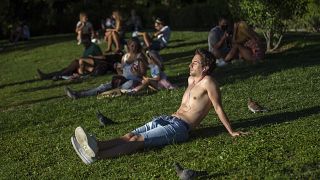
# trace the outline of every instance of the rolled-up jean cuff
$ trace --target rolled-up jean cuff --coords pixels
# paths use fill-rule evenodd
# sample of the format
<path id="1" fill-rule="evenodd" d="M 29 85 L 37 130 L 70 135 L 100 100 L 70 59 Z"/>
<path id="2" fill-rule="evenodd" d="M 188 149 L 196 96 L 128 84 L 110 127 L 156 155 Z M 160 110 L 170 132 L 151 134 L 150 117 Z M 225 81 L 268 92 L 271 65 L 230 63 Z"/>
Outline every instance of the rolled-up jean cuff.
<path id="1" fill-rule="evenodd" d="M 184 121 L 174 116 L 160 116 L 155 118 L 150 122 L 146 123 L 145 125 L 138 128 L 131 132 L 136 135 L 140 135 L 144 137 L 144 144 L 146 148 L 151 147 L 162 146 L 170 144 L 178 143 L 183 142 L 188 140 L 189 136 L 189 132 L 190 128 L 188 124 Z"/>

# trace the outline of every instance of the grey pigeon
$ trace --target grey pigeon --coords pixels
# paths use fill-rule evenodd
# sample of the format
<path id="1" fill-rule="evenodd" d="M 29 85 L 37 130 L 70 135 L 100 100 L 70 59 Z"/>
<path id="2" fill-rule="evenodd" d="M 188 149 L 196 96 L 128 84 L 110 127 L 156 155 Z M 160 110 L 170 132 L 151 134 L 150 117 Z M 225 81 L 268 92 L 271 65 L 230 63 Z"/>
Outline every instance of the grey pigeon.
<path id="1" fill-rule="evenodd" d="M 253 112 L 253 113 L 260 112 L 264 112 L 268 111 L 268 110 L 260 105 L 256 102 L 251 99 L 253 98 L 249 98 L 248 101 L 248 106 L 249 110 Z"/>
<path id="2" fill-rule="evenodd" d="M 79 97 L 77 93 L 78 92 L 76 92 L 72 90 L 68 87 L 65 87 L 64 90 L 67 96 L 71 98 L 72 99 L 78 99 Z"/>
<path id="3" fill-rule="evenodd" d="M 176 173 L 177 173 L 178 177 L 182 180 L 191 180 L 206 176 L 209 174 L 205 171 L 197 171 L 189 169 L 184 169 L 179 163 L 175 163 L 174 165 Z"/>
<path id="4" fill-rule="evenodd" d="M 117 124 L 117 123 L 110 119 L 106 117 L 98 110 L 97 115 L 96 113 L 97 118 L 102 126 L 104 126 L 108 124 Z"/>

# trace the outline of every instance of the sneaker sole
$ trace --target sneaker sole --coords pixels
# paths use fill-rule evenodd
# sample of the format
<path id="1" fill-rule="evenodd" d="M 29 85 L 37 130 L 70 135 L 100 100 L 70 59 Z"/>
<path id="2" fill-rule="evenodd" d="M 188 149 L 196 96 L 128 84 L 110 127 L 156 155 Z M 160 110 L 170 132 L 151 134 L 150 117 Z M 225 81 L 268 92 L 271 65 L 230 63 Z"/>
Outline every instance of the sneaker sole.
<path id="1" fill-rule="evenodd" d="M 77 127 L 75 131 L 75 137 L 80 146 L 81 146 L 87 155 L 91 157 L 95 157 L 95 153 L 91 147 L 90 147 L 88 143 L 88 139 L 87 136 L 88 136 L 82 127 Z"/>
<path id="2" fill-rule="evenodd" d="M 79 143 L 77 147 L 76 140 L 76 139 L 73 135 L 71 138 L 71 142 L 73 146 L 73 147 L 77 154 L 83 162 L 87 165 L 91 163 L 91 161 L 90 161 L 84 156 L 80 153 L 78 146 L 80 147 L 80 145 Z"/>

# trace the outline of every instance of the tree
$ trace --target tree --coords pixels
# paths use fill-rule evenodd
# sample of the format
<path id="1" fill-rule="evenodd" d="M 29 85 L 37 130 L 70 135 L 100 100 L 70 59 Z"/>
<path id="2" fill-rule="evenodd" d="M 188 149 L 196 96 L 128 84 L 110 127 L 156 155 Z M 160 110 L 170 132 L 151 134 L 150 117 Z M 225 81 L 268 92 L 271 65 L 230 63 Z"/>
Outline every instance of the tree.
<path id="1" fill-rule="evenodd" d="M 311 26 L 312 30 L 319 32 L 320 32 L 320 0 L 309 0 L 308 9 L 308 11 L 303 18 L 308 24 L 307 26 Z"/>
<path id="2" fill-rule="evenodd" d="M 292 0 L 288 1 L 278 0 L 229 0 L 229 6 L 231 9 L 231 11 L 235 17 L 239 17 L 245 20 L 250 24 L 262 30 L 262 32 L 266 41 L 267 49 L 268 52 L 272 52 L 278 48 L 281 42 L 284 33 L 287 29 L 286 21 L 291 20 L 297 17 L 301 17 L 306 11 L 307 4 L 307 0 Z"/>

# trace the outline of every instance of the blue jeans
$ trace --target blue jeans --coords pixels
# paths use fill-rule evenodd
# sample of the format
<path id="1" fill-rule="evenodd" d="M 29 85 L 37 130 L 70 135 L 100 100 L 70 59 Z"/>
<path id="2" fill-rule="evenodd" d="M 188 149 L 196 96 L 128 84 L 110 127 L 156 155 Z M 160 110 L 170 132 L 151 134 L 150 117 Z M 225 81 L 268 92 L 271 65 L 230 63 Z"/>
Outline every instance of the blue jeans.
<path id="1" fill-rule="evenodd" d="M 95 88 L 84 91 L 79 92 L 78 95 L 81 97 L 92 96 L 96 96 L 96 95 L 109 90 L 112 89 L 111 83 L 104 83 L 106 84 L 101 84 L 101 85 Z"/>
<path id="2" fill-rule="evenodd" d="M 80 97 L 95 96 L 99 94 L 112 89 L 112 87 L 111 83 L 104 83 L 106 84 L 101 84 L 101 85 L 92 89 L 87 90 L 78 92 L 78 94 Z M 136 81 L 130 80 L 127 81 L 120 86 L 121 89 L 131 89 L 135 82 Z"/>
<path id="3" fill-rule="evenodd" d="M 162 115 L 164 116 L 155 117 L 152 121 L 145 124 L 145 125 L 138 128 L 131 132 L 134 134 L 144 136 L 144 146 L 148 148 L 149 147 L 153 147 L 160 146 L 187 141 L 189 137 L 189 131 L 190 129 L 188 124 L 184 121 L 174 116 L 170 116 Z"/>
<path id="4" fill-rule="evenodd" d="M 160 40 L 157 39 L 157 40 L 152 41 L 151 46 L 148 48 L 151 50 L 159 51 L 166 47 L 166 44 L 165 44 Z"/>

